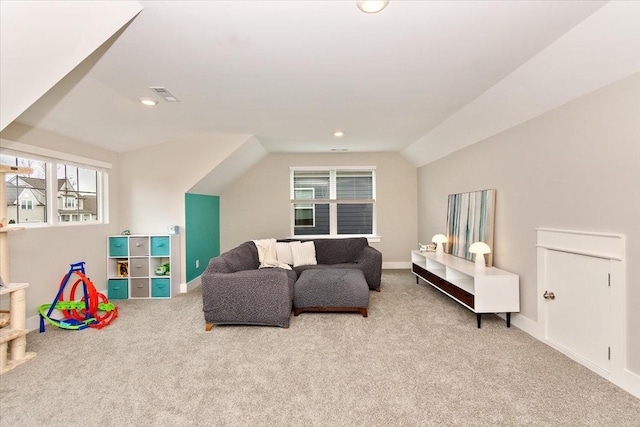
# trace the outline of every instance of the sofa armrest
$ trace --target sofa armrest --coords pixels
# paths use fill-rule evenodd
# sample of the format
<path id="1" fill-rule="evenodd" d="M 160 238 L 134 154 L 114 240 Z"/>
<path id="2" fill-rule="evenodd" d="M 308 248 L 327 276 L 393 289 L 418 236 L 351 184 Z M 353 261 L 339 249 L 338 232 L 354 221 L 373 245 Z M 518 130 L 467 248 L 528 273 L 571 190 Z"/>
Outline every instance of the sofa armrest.
<path id="1" fill-rule="evenodd" d="M 203 273 L 202 279 L 203 309 L 208 310 L 207 305 L 212 304 L 216 306 L 222 305 L 232 305 L 241 300 L 243 304 L 254 302 L 261 305 L 266 304 L 265 300 L 271 301 L 280 300 L 285 297 L 292 300 L 293 295 L 286 272 L 281 269 L 266 269 L 246 270 L 233 273 Z"/>
<path id="2" fill-rule="evenodd" d="M 370 246 L 366 246 L 362 251 L 356 262 L 361 265 L 361 268 L 365 276 L 368 285 L 371 290 L 376 290 L 380 288 L 381 280 L 381 275 L 382 255 L 380 251 Z"/>
<path id="3" fill-rule="evenodd" d="M 285 270 L 274 268 L 265 269 L 247 270 L 232 273 L 215 273 L 205 272 L 202 276 L 202 287 L 203 309 L 206 321 L 212 323 L 276 324 L 282 326 L 288 326 L 288 318 L 292 309 L 293 293 L 293 288 Z"/>

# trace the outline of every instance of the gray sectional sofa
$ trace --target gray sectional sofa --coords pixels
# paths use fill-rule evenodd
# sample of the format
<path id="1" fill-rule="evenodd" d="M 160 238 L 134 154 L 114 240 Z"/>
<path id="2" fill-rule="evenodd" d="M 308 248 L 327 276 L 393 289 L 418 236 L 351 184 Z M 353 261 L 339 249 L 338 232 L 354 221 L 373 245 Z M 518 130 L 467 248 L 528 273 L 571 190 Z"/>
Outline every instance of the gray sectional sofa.
<path id="1" fill-rule="evenodd" d="M 380 252 L 369 245 L 366 238 L 329 238 L 308 240 L 314 242 L 316 254 L 317 265 L 296 266 L 291 270 L 280 268 L 259 268 L 260 262 L 256 245 L 251 241 L 245 242 L 215 258 L 211 259 L 202 277 L 203 310 L 206 323 L 206 330 L 210 330 L 214 325 L 229 324 L 262 325 L 288 327 L 293 304 L 294 285 L 300 274 L 306 269 L 357 269 L 362 271 L 369 289 L 379 291 L 381 275 L 382 256 Z"/>

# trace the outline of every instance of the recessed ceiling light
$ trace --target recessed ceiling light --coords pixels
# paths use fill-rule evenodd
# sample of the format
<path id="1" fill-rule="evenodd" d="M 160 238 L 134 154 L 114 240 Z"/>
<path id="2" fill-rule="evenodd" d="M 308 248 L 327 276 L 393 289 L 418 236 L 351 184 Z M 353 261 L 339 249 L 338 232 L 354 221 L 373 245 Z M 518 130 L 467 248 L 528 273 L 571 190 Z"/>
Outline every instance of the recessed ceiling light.
<path id="1" fill-rule="evenodd" d="M 357 7 L 362 11 L 366 13 L 375 13 L 379 12 L 385 8 L 389 2 L 389 0 L 358 0 L 357 3 Z"/>
<path id="2" fill-rule="evenodd" d="M 337 131 L 333 133 L 335 137 L 340 137 L 344 136 L 344 132 L 342 131 Z"/>
<path id="3" fill-rule="evenodd" d="M 148 106 L 154 106 L 158 104 L 159 103 L 155 100 L 150 98 L 139 98 L 139 100 L 143 105 Z"/>

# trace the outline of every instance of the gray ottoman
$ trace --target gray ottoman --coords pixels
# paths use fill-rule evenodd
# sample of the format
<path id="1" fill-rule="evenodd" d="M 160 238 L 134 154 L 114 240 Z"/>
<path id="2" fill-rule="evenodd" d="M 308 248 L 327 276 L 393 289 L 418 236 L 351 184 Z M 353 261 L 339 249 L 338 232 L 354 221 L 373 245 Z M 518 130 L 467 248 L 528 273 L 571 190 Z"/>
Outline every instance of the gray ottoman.
<path id="1" fill-rule="evenodd" d="M 362 271 L 354 269 L 310 269 L 302 272 L 294 286 L 294 315 L 298 316 L 301 312 L 308 311 L 341 312 L 360 312 L 363 317 L 367 317 L 367 309 L 369 301 L 369 288 Z"/>

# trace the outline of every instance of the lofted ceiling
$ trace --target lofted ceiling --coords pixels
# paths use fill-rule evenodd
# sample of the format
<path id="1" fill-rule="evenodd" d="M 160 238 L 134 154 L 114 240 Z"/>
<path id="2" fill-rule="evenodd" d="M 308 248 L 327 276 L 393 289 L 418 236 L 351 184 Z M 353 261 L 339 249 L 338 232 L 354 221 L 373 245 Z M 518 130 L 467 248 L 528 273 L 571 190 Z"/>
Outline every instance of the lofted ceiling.
<path id="1" fill-rule="evenodd" d="M 403 151 L 493 87 L 607 3 L 600 1 L 393 1 L 379 14 L 363 14 L 354 1 L 339 1 L 140 1 L 142 12 L 22 114 L 16 121 L 121 153 L 208 132 L 254 135 L 268 152 L 327 152 L 337 148 L 353 151 Z M 181 101 L 169 104 L 152 92 L 149 86 L 164 86 Z M 145 107 L 138 102 L 142 96 L 159 100 L 155 107 Z M 346 133 L 341 139 L 332 135 L 337 129 Z"/>

